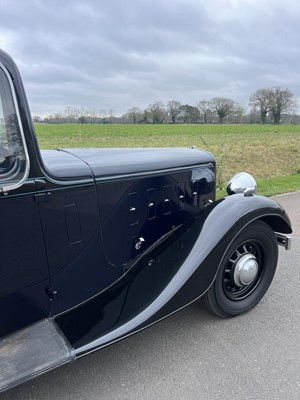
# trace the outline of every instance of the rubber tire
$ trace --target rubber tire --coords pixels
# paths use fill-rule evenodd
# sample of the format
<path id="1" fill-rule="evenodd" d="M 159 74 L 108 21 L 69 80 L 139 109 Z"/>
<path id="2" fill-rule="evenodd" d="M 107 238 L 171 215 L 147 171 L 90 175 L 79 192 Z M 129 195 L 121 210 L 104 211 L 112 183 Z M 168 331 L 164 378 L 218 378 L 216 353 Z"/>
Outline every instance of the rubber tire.
<path id="1" fill-rule="evenodd" d="M 276 270 L 278 258 L 278 244 L 274 233 L 270 226 L 261 221 L 256 221 L 251 223 L 243 229 L 237 237 L 233 240 L 225 254 L 213 284 L 203 297 L 204 303 L 211 312 L 223 318 L 231 318 L 247 312 L 257 305 L 267 291 L 273 279 Z M 227 297 L 223 287 L 223 272 L 225 267 L 228 263 L 229 259 L 233 252 L 245 242 L 250 242 L 253 241 L 258 245 L 263 256 L 263 272 L 257 286 L 245 298 L 238 300 L 233 300 Z"/>

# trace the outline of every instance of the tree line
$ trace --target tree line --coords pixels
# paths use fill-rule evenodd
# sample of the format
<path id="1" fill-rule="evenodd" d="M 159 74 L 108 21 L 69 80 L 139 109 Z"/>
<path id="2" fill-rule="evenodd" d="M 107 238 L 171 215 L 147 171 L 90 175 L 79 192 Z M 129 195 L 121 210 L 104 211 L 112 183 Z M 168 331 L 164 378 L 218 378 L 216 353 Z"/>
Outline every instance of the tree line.
<path id="1" fill-rule="evenodd" d="M 184 123 L 250 123 L 271 123 L 278 124 L 282 122 L 288 123 L 300 123 L 300 116 L 293 114 L 297 106 L 296 100 L 292 92 L 287 88 L 277 87 L 256 90 L 249 98 L 249 104 L 250 110 L 247 114 L 243 106 L 229 98 L 223 97 L 215 97 L 209 100 L 205 99 L 201 100 L 195 105 L 183 104 L 176 100 L 169 100 L 166 105 L 159 101 L 149 105 L 147 108 L 143 109 L 136 107 L 132 107 L 123 115 L 119 117 L 115 116 L 113 110 L 105 110 L 87 109 L 83 107 L 67 107 L 63 113 L 55 113 L 43 119 L 39 116 L 34 117 L 34 122 L 57 123 L 124 123 L 143 124 Z"/>

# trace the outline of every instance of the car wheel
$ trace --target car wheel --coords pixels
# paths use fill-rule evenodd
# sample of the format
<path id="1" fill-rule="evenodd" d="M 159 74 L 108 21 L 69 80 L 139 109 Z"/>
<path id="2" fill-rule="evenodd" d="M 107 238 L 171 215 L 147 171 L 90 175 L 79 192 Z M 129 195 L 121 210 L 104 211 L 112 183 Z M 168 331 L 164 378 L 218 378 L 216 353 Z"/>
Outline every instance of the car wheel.
<path id="1" fill-rule="evenodd" d="M 255 221 L 245 227 L 233 241 L 226 252 L 217 274 L 214 282 L 204 296 L 204 301 L 209 310 L 221 317 L 225 318 L 237 316 L 252 309 L 261 299 L 268 289 L 271 283 L 276 269 L 278 257 L 278 247 L 276 238 L 272 229 L 265 223 L 261 221 Z"/>

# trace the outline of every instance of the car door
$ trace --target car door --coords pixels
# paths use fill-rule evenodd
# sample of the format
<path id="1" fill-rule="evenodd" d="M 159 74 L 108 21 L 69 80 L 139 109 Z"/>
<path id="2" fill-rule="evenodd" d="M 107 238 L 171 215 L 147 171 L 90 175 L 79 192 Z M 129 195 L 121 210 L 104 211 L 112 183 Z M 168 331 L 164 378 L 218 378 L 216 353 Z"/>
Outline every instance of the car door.
<path id="1" fill-rule="evenodd" d="M 53 316 L 73 307 L 98 293 L 106 282 L 107 276 L 103 260 L 100 234 L 98 209 L 94 184 L 93 182 L 86 185 L 78 183 L 71 186 L 58 185 L 53 187 L 46 179 L 46 185 L 49 189 L 38 192 L 37 196 L 49 267 L 50 277 L 50 295 L 52 299 L 51 310 Z"/>
<path id="2" fill-rule="evenodd" d="M 44 245 L 38 210 L 35 200 L 36 187 L 33 178 L 28 179 L 30 165 L 27 153 L 25 140 L 20 119 L 16 98 L 12 81 L 7 69 L 0 63 L 0 222 L 1 261 L 0 266 L 0 337 L 49 315 L 50 301 L 46 291 L 49 284 L 49 277 Z"/>
<path id="3" fill-rule="evenodd" d="M 36 180 L 38 188 L 36 198 L 39 211 L 45 244 L 50 276 L 50 283 L 49 294 L 51 298 L 51 315 L 55 316 L 60 313 L 66 311 L 98 294 L 119 278 L 123 271 L 122 268 L 113 270 L 106 260 L 103 253 L 102 238 L 100 227 L 98 200 L 93 173 L 87 164 L 67 151 L 47 150 L 41 152 L 45 172 L 44 177 Z"/>

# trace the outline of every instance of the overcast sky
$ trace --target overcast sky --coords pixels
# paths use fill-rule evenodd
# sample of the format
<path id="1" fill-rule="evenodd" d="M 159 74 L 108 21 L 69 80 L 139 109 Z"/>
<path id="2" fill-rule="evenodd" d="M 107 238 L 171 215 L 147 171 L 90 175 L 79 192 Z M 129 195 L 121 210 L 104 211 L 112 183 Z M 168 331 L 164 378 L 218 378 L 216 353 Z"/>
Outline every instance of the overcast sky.
<path id="1" fill-rule="evenodd" d="M 21 72 L 32 113 L 44 115 L 62 110 L 67 106 L 81 106 L 100 109 L 113 109 L 116 114 L 124 113 L 133 106 L 144 108 L 153 102 L 175 100 L 193 105 L 201 100 L 219 96 L 228 97 L 246 107 L 250 95 L 258 89 L 273 86 L 288 87 L 300 101 L 300 0 L 294 0 L 101 0 L 84 0 L 80 1 L 66 0 L 0 0 L 0 47 L 15 59 Z"/>

